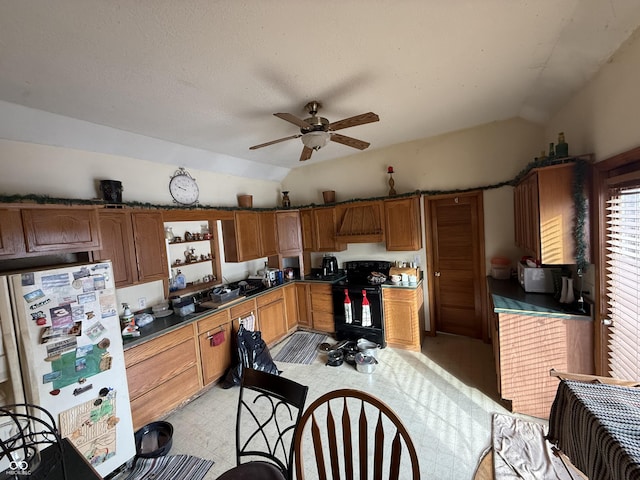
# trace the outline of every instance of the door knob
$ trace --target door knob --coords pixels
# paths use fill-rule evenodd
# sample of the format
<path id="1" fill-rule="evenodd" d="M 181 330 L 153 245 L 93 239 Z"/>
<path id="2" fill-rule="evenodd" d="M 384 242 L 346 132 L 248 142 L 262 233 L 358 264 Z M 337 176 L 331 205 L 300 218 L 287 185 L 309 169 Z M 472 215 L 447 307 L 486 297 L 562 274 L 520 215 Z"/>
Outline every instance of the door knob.
<path id="1" fill-rule="evenodd" d="M 441 273 L 440 272 L 436 272 L 435 271 L 434 276 L 439 277 L 441 276 Z"/>
<path id="2" fill-rule="evenodd" d="M 613 320 L 609 318 L 606 318 L 602 320 L 602 323 L 603 325 L 608 327 L 613 325 Z"/>

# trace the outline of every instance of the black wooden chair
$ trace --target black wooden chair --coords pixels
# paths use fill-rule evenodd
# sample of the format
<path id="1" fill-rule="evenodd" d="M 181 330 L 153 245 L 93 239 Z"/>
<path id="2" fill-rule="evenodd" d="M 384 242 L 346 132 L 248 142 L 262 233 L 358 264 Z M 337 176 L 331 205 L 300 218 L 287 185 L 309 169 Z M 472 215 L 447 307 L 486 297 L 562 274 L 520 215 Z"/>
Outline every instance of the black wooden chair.
<path id="1" fill-rule="evenodd" d="M 420 480 L 419 462 L 416 450 L 408 432 L 399 418 L 386 404 L 366 392 L 350 389 L 341 389 L 326 393 L 310 404 L 304 413 L 297 428 L 294 444 L 296 480 L 304 480 L 307 472 L 310 478 L 329 479 L 354 478 L 400 480 Z M 305 450 L 307 443 L 310 447 Z"/>
<path id="2" fill-rule="evenodd" d="M 11 404 L 0 407 L 0 462 L 7 467 L 0 475 L 8 475 L 8 478 L 27 478 L 35 480 L 53 478 L 67 479 L 63 447 L 63 443 L 52 415 L 45 409 L 36 405 L 28 404 Z M 40 455 L 46 447 L 47 455 Z"/>
<path id="3" fill-rule="evenodd" d="M 244 368 L 238 403 L 236 425 L 236 459 L 237 465 L 220 476 L 218 480 L 260 479 L 265 480 L 291 480 L 293 476 L 293 442 L 295 430 L 302 414 L 309 388 L 283 377 L 257 370 Z"/>

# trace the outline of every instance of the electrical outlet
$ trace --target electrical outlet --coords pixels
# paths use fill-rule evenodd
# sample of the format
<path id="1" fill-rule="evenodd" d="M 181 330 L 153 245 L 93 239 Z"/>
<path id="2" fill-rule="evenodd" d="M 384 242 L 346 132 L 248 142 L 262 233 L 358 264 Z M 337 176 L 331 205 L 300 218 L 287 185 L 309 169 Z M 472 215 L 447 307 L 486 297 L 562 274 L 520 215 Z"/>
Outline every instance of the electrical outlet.
<path id="1" fill-rule="evenodd" d="M 146 308 L 146 299 L 145 297 L 142 297 L 138 298 L 138 306 L 141 310 L 142 309 Z"/>

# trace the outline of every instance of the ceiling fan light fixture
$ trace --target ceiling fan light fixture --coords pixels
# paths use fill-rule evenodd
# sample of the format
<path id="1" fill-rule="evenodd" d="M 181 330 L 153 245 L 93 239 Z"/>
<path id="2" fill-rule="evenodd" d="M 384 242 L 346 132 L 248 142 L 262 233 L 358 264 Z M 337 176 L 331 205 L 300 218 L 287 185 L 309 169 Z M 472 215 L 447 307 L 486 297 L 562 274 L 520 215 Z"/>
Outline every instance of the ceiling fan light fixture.
<path id="1" fill-rule="evenodd" d="M 303 134 L 301 138 L 303 144 L 307 147 L 317 151 L 328 143 L 330 136 L 329 132 L 321 131 L 314 131 Z"/>

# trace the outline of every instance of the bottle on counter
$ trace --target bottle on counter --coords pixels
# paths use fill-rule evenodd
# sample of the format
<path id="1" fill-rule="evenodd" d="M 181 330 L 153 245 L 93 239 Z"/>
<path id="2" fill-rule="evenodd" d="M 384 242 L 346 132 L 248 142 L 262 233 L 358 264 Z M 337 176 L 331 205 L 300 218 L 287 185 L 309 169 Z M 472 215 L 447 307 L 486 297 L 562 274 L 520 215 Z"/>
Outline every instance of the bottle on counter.
<path id="1" fill-rule="evenodd" d="M 178 270 L 177 273 L 175 281 L 177 290 L 186 288 L 186 279 L 185 275 L 180 271 L 182 270 Z"/>

